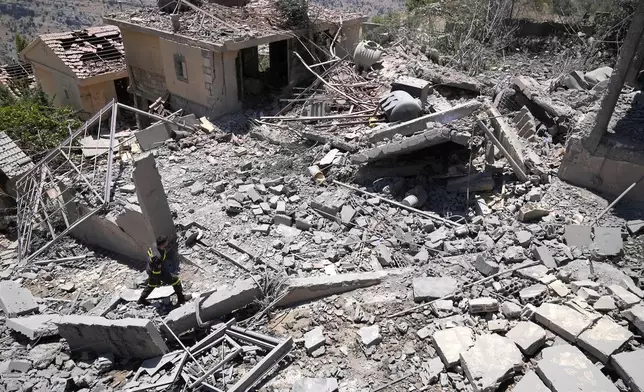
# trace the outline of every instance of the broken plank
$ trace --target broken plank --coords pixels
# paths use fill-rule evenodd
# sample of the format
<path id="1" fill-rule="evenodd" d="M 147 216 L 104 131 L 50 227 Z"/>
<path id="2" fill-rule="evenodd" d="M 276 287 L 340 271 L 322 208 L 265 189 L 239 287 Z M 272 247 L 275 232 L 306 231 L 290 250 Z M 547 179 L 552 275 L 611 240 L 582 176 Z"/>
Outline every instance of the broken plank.
<path id="1" fill-rule="evenodd" d="M 406 136 L 411 135 L 426 128 L 427 122 L 434 122 L 446 124 L 470 115 L 481 107 L 481 103 L 477 101 L 471 101 L 464 104 L 456 106 L 448 110 L 427 115 L 408 121 L 393 125 L 388 128 L 376 132 L 370 136 L 370 142 L 380 141 L 387 138 L 391 139 L 394 135 L 399 134 Z"/>
<path id="2" fill-rule="evenodd" d="M 511 166 L 514 172 L 520 180 L 524 182 L 528 180 L 528 178 L 523 168 L 515 161 L 513 157 L 505 148 L 502 144 L 482 121 L 478 120 L 477 123 L 480 128 L 481 128 L 488 138 L 503 154 L 507 159 Z"/>

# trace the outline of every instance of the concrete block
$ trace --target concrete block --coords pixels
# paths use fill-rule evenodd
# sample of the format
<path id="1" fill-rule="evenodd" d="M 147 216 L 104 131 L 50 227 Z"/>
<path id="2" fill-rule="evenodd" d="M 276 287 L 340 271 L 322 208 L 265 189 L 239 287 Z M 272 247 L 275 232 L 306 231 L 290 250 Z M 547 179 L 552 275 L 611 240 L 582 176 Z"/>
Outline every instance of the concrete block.
<path id="1" fill-rule="evenodd" d="M 243 308 L 249 305 L 261 296 L 261 291 L 253 279 L 250 279 L 237 281 L 231 288 L 224 288 L 220 289 L 206 298 L 201 304 L 200 313 L 200 318 L 204 322 L 228 315 L 235 310 Z M 173 310 L 166 316 L 165 321 L 175 334 L 180 334 L 197 327 L 194 304 L 187 304 Z"/>
<path id="2" fill-rule="evenodd" d="M 136 188 L 137 197 L 143 214 L 146 219 L 149 223 L 155 238 L 161 235 L 165 235 L 173 242 L 176 238 L 176 231 L 164 188 L 154 158 L 151 154 L 144 154 L 135 159 L 133 177 Z"/>
<path id="3" fill-rule="evenodd" d="M 498 333 L 503 333 L 507 331 L 509 327 L 509 321 L 504 319 L 499 319 L 495 320 L 489 320 L 487 324 L 489 332 L 493 332 Z"/>
<path id="4" fill-rule="evenodd" d="M 563 282 L 559 280 L 555 280 L 548 285 L 550 289 L 554 291 L 559 297 L 565 297 L 569 295 L 570 294 L 570 290 Z"/>
<path id="5" fill-rule="evenodd" d="M 539 376 L 546 386 L 554 392 L 568 392 L 572 391 L 579 392 L 618 392 L 618 390 L 612 382 L 601 372 L 600 368 L 594 365 L 580 350 L 573 346 L 569 345 L 559 345 L 546 348 L 542 351 L 542 360 L 538 363 L 536 371 Z"/>
<path id="6" fill-rule="evenodd" d="M 122 300 L 120 293 L 113 293 L 105 296 L 101 300 L 96 306 L 87 313 L 87 315 L 92 316 L 97 316 L 101 317 L 104 316 L 116 307 Z"/>
<path id="7" fill-rule="evenodd" d="M 292 218 L 290 216 L 279 214 L 275 214 L 273 218 L 273 220 L 274 224 L 279 225 L 291 226 L 292 222 Z"/>
<path id="8" fill-rule="evenodd" d="M 375 254 L 378 261 L 382 267 L 388 267 L 393 265 L 394 261 L 389 247 L 384 244 L 379 244 L 375 249 Z"/>
<path id="9" fill-rule="evenodd" d="M 129 318 L 117 320 L 110 320 L 102 317 L 84 316 L 64 316 L 55 322 L 60 334 L 67 342 L 71 350 L 90 351 L 97 354 L 106 353 L 113 353 L 116 357 L 126 358 L 145 359 L 162 355 L 169 351 L 161 335 L 154 325 L 150 320 Z"/>
<path id="10" fill-rule="evenodd" d="M 639 303 L 640 302 L 640 298 L 623 287 L 616 284 L 608 285 L 608 289 L 613 295 L 616 298 L 618 306 L 621 308 L 628 308 Z"/>
<path id="11" fill-rule="evenodd" d="M 644 392 L 644 365 L 644 349 L 640 349 L 632 352 L 626 352 L 613 355 L 611 360 L 611 364 L 628 387 L 634 392 Z"/>
<path id="12" fill-rule="evenodd" d="M 531 304 L 537 306 L 541 305 L 548 297 L 548 289 L 546 285 L 540 284 L 535 284 L 520 290 L 519 295 L 522 303 L 526 304 Z"/>
<path id="13" fill-rule="evenodd" d="M 330 276 L 321 276 L 305 278 L 294 278 L 287 281 L 289 293 L 283 299 L 278 302 L 276 306 L 287 306 L 294 304 L 345 292 L 378 284 L 387 276 L 387 272 L 382 271 L 378 272 L 373 272 L 341 274 Z"/>
<path id="14" fill-rule="evenodd" d="M 302 378 L 295 381 L 291 389 L 291 392 L 338 392 L 338 383 L 336 379 L 332 378 Z"/>
<path id="15" fill-rule="evenodd" d="M 640 298 L 644 298 L 644 290 L 640 289 L 633 281 L 632 278 L 628 277 L 629 276 L 625 276 L 621 279 L 620 280 L 619 285 L 627 289 L 634 294 Z"/>
<path id="16" fill-rule="evenodd" d="M 507 332 L 506 337 L 513 341 L 525 355 L 532 356 L 546 343 L 546 331 L 538 325 L 529 321 L 521 321 L 517 325 Z"/>
<path id="17" fill-rule="evenodd" d="M 501 310 L 503 314 L 506 318 L 510 320 L 519 318 L 521 314 L 522 308 L 518 305 L 512 302 L 506 301 L 501 306 Z"/>
<path id="18" fill-rule="evenodd" d="M 380 334 L 380 329 L 378 325 L 372 325 L 374 326 L 365 327 L 361 328 L 358 333 L 360 337 L 361 343 L 367 347 L 378 344 L 382 341 L 382 337 Z"/>
<path id="19" fill-rule="evenodd" d="M 325 192 L 320 195 L 314 198 L 311 202 L 311 207 L 315 210 L 328 214 L 324 216 L 327 218 L 335 217 L 340 211 L 347 197 L 343 194 L 341 195 L 331 192 Z"/>
<path id="20" fill-rule="evenodd" d="M 617 227 L 595 227 L 594 230 L 595 237 L 593 241 L 593 247 L 599 256 L 612 257 L 620 255 L 623 253 L 623 243 L 621 231 L 621 228 Z"/>
<path id="21" fill-rule="evenodd" d="M 621 314 L 627 319 L 644 335 L 644 305 L 638 305 L 624 311 L 623 310 Z"/>
<path id="22" fill-rule="evenodd" d="M 596 291 L 590 288 L 581 288 L 577 291 L 576 295 L 590 304 L 592 304 L 599 299 L 601 295 Z"/>
<path id="23" fill-rule="evenodd" d="M 539 377 L 535 372 L 531 370 L 525 374 L 512 390 L 512 392 L 551 392 L 539 378 Z"/>
<path id="24" fill-rule="evenodd" d="M 455 327 L 435 332 L 432 336 L 433 344 L 446 367 L 450 368 L 457 365 L 460 360 L 460 354 L 466 351 L 475 344 L 472 338 L 472 330 L 467 327 Z"/>
<path id="25" fill-rule="evenodd" d="M 581 281 L 577 281 L 571 282 L 570 286 L 573 293 L 577 293 L 579 289 L 584 287 L 589 288 L 596 290 L 600 288 L 601 284 L 594 282 L 590 280 L 579 280 Z"/>
<path id="26" fill-rule="evenodd" d="M 483 255 L 485 254 L 480 254 L 476 256 L 475 267 L 482 275 L 487 276 L 492 275 L 499 272 L 500 268 L 499 264 L 497 263 L 488 256 Z"/>
<path id="27" fill-rule="evenodd" d="M 466 375 L 472 386 L 476 392 L 495 392 L 502 382 L 510 378 L 522 369 L 523 363 L 522 355 L 513 342 L 508 339 L 495 334 L 480 335 L 473 347 L 467 351 L 460 354 L 460 361 Z"/>
<path id="28" fill-rule="evenodd" d="M 593 327 L 583 332 L 578 338 L 578 343 L 581 348 L 589 352 L 603 363 L 608 364 L 610 356 L 622 348 L 634 335 L 628 329 L 621 326 L 610 318 L 606 316 L 598 321 Z"/>
<path id="29" fill-rule="evenodd" d="M 545 246 L 539 246 L 534 248 L 533 254 L 536 259 L 541 261 L 547 268 L 552 269 L 557 268 L 557 264 L 548 248 Z"/>
<path id="30" fill-rule="evenodd" d="M 616 306 L 615 302 L 611 296 L 605 295 L 607 296 L 602 296 L 594 303 L 593 308 L 598 311 L 603 312 L 609 312 L 614 310 L 617 309 L 617 304 Z"/>
<path id="31" fill-rule="evenodd" d="M 304 334 L 304 344 L 308 354 L 312 353 L 316 350 L 324 345 L 326 339 L 323 332 L 323 327 L 319 326 L 308 332 Z"/>
<path id="32" fill-rule="evenodd" d="M 15 317 L 37 311 L 38 307 L 31 293 L 28 289 L 21 287 L 16 281 L 4 281 L 0 283 L 0 307 L 7 317 Z"/>
<path id="33" fill-rule="evenodd" d="M 536 309 L 535 316 L 536 322 L 572 343 L 576 342 L 577 336 L 590 327 L 593 321 L 585 315 L 571 308 L 566 306 L 548 303 L 544 303 Z"/>
<path id="34" fill-rule="evenodd" d="M 143 151 L 148 151 L 158 147 L 162 146 L 165 141 L 170 138 L 171 128 L 169 124 L 164 123 L 160 123 L 149 127 L 139 131 L 134 134 L 136 138 Z"/>
<path id="35" fill-rule="evenodd" d="M 480 298 L 473 299 L 469 301 L 469 311 L 471 314 L 484 313 L 491 313 L 499 311 L 499 304 L 497 300 L 493 298 L 489 297 L 482 297 Z"/>
<path id="36" fill-rule="evenodd" d="M 591 235 L 592 229 L 590 226 L 576 225 L 569 225 L 565 226 L 564 239 L 566 243 L 569 247 L 576 247 L 581 249 L 590 247 L 592 243 Z"/>
<path id="37" fill-rule="evenodd" d="M 453 293 L 458 287 L 458 280 L 447 276 L 442 277 L 422 277 L 414 278 L 412 282 L 414 298 L 415 302 L 420 302 L 428 300 L 437 299 Z"/>
<path id="38" fill-rule="evenodd" d="M 346 204 L 342 207 L 340 215 L 342 223 L 346 225 L 350 223 L 353 219 L 356 214 L 356 212 L 354 208 L 347 204 Z"/>
<path id="39" fill-rule="evenodd" d="M 33 340 L 44 337 L 54 336 L 58 334 L 58 329 L 54 322 L 60 318 L 60 315 L 35 315 L 31 316 L 16 318 L 11 318 L 6 321 L 6 326 L 11 329 L 24 335 L 31 340 Z"/>

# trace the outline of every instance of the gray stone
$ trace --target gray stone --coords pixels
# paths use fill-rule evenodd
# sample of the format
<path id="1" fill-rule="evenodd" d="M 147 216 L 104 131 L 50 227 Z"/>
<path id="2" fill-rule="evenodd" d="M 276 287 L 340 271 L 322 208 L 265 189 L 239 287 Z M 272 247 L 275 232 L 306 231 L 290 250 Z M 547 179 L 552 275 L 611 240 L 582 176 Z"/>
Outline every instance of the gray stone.
<path id="1" fill-rule="evenodd" d="M 501 305 L 501 309 L 502 313 L 506 318 L 510 320 L 519 318 L 521 314 L 522 308 L 517 304 L 509 301 L 506 301 Z"/>
<path id="2" fill-rule="evenodd" d="M 467 327 L 456 327 L 435 332 L 432 337 L 433 344 L 446 367 L 450 368 L 458 364 L 461 353 L 466 351 L 474 345 L 472 337 L 472 330 Z"/>
<path id="3" fill-rule="evenodd" d="M 387 267 L 393 265 L 393 260 L 390 249 L 386 245 L 382 244 L 380 244 L 375 250 L 376 256 L 379 262 L 383 267 Z"/>
<path id="4" fill-rule="evenodd" d="M 611 362 L 620 377 L 633 392 L 644 392 L 644 349 L 640 349 L 635 351 L 629 352 L 619 353 L 612 356 Z"/>
<path id="5" fill-rule="evenodd" d="M 422 366 L 424 371 L 425 371 L 426 379 L 422 380 L 429 384 L 435 383 L 438 379 L 440 375 L 445 369 L 445 367 L 440 357 L 436 357 L 432 358 L 427 361 L 423 362 Z M 425 378 L 423 372 L 420 375 L 421 378 Z"/>
<path id="6" fill-rule="evenodd" d="M 547 215 L 551 212 L 546 208 L 537 203 L 527 203 L 521 207 L 517 216 L 517 219 L 522 222 L 527 222 L 537 220 Z"/>
<path id="7" fill-rule="evenodd" d="M 609 312 L 617 309 L 615 302 L 611 296 L 605 295 L 606 296 L 602 296 L 594 303 L 593 307 L 595 310 L 605 312 Z"/>
<path id="8" fill-rule="evenodd" d="M 468 379 L 476 392 L 495 392 L 502 382 L 510 378 L 522 369 L 523 363 L 522 355 L 515 345 L 508 339 L 495 334 L 490 334 L 478 337 L 476 342 L 472 348 L 467 351 L 460 354 L 461 365 Z"/>
<path id="9" fill-rule="evenodd" d="M 427 337 L 431 336 L 434 331 L 434 328 L 431 326 L 427 326 L 420 329 L 416 332 L 417 336 L 422 340 L 426 339 Z"/>
<path id="10" fill-rule="evenodd" d="M 7 327 L 13 330 L 21 333 L 31 340 L 33 340 L 44 337 L 54 336 L 58 334 L 58 329 L 55 324 L 54 321 L 60 318 L 60 315 L 35 315 L 24 317 L 7 319 L 6 324 Z"/>
<path id="11" fill-rule="evenodd" d="M 38 307 L 31 293 L 28 289 L 21 287 L 16 281 L 2 281 L 0 284 L 0 308 L 7 317 L 15 317 L 37 311 Z"/>
<path id="12" fill-rule="evenodd" d="M 570 293 L 570 289 L 560 280 L 555 280 L 548 285 L 550 289 L 551 289 L 560 297 L 565 297 L 569 295 Z"/>
<path id="13" fill-rule="evenodd" d="M 167 353 L 168 349 L 161 335 L 154 325 L 150 320 L 129 318 L 117 320 L 110 320 L 102 317 L 84 316 L 62 316 L 56 323 L 61 337 L 65 338 L 71 350 L 80 350 L 93 352 L 98 354 L 103 353 L 112 353 L 118 357 L 125 358 L 145 359 Z"/>
<path id="14" fill-rule="evenodd" d="M 522 377 L 520 381 L 516 384 L 512 390 L 512 392 L 551 392 L 539 378 L 537 374 L 534 371 L 530 370 Z"/>
<path id="15" fill-rule="evenodd" d="M 446 276 L 442 277 L 424 277 L 414 278 L 412 283 L 414 296 L 414 300 L 417 302 L 441 298 L 453 293 L 458 287 L 458 282 L 456 279 Z"/>
<path id="16" fill-rule="evenodd" d="M 615 284 L 610 286 L 609 284 L 608 289 L 613 295 L 617 300 L 618 306 L 621 308 L 627 308 L 637 304 L 640 302 L 640 298 L 623 287 Z"/>
<path id="17" fill-rule="evenodd" d="M 40 370 L 45 369 L 51 364 L 52 364 L 57 355 L 63 350 L 63 345 L 60 343 L 50 343 L 48 344 L 40 344 L 34 347 L 28 354 L 28 358 L 32 363 L 35 368 Z"/>
<path id="18" fill-rule="evenodd" d="M 643 220 L 637 219 L 639 220 L 632 220 L 627 222 L 626 225 L 629 232 L 633 235 L 637 235 L 644 227 L 644 220 Z"/>
<path id="19" fill-rule="evenodd" d="M 290 216 L 279 214 L 275 214 L 273 218 L 273 220 L 274 224 L 279 225 L 291 226 L 292 222 L 292 218 Z"/>
<path id="20" fill-rule="evenodd" d="M 637 305 L 627 310 L 622 311 L 622 316 L 629 320 L 643 335 L 644 333 L 644 305 Z"/>
<path id="21" fill-rule="evenodd" d="M 593 327 L 583 332 L 578 338 L 578 343 L 580 347 L 593 355 L 603 363 L 608 364 L 609 358 L 612 354 L 620 350 L 633 335 L 628 329 L 624 328 L 608 317 L 604 316 Z"/>
<path id="22" fill-rule="evenodd" d="M 338 392 L 338 381 L 334 378 L 302 378 L 295 381 L 291 389 L 291 392 Z"/>
<path id="23" fill-rule="evenodd" d="M 606 257 L 612 257 L 620 255 L 623 253 L 623 243 L 621 231 L 621 228 L 617 227 L 595 227 L 594 230 L 595 237 L 593 243 L 593 247 L 596 251 L 598 255 Z"/>
<path id="24" fill-rule="evenodd" d="M 533 256 L 538 260 L 542 262 L 547 268 L 552 269 L 557 268 L 557 264 L 549 250 L 546 246 L 539 246 L 534 248 L 533 252 Z"/>
<path id="25" fill-rule="evenodd" d="M 200 318 L 205 322 L 221 317 L 225 316 L 238 309 L 244 308 L 254 302 L 261 295 L 261 291 L 253 279 L 249 279 L 237 281 L 232 287 L 224 287 L 211 294 L 201 303 L 200 314 Z M 187 304 L 174 309 L 166 316 L 165 321 L 170 329 L 177 334 L 181 334 L 198 326 L 195 313 L 195 308 L 194 304 Z"/>
<path id="26" fill-rule="evenodd" d="M 620 280 L 619 285 L 627 289 L 631 292 L 636 295 L 640 298 L 644 298 L 644 290 L 640 289 L 633 281 L 630 276 L 625 276 Z"/>
<path id="27" fill-rule="evenodd" d="M 542 350 L 542 360 L 537 363 L 537 373 L 547 386 L 554 392 L 618 392 L 618 390 L 610 380 L 576 347 L 569 345 L 556 345 L 558 346 L 549 347 Z"/>
<path id="28" fill-rule="evenodd" d="M 529 321 L 521 321 L 517 325 L 507 332 L 506 337 L 515 343 L 524 354 L 531 356 L 535 354 L 546 342 L 546 331 L 538 325 Z"/>
<path id="29" fill-rule="evenodd" d="M 540 284 L 534 284 L 519 291 L 519 296 L 523 304 L 527 303 L 532 304 L 536 306 L 540 305 L 546 299 L 548 295 L 548 289 L 546 285 Z"/>
<path id="30" fill-rule="evenodd" d="M 498 319 L 496 320 L 492 320 L 488 321 L 487 325 L 490 332 L 501 333 L 503 333 L 507 331 L 509 327 L 509 323 L 508 320 L 502 319 Z"/>
<path id="31" fill-rule="evenodd" d="M 518 246 L 509 246 L 506 250 L 503 255 L 504 260 L 509 263 L 516 263 L 521 262 L 526 259 L 525 255 L 524 250 L 522 247 Z"/>
<path id="32" fill-rule="evenodd" d="M 345 205 L 343 205 L 341 210 L 340 215 L 342 223 L 346 225 L 350 224 L 356 214 L 356 210 L 346 203 Z"/>
<path id="33" fill-rule="evenodd" d="M 319 326 L 308 332 L 304 334 L 304 344 L 306 349 L 309 354 L 321 347 L 324 346 L 326 338 L 323 333 L 323 327 Z"/>
<path id="34" fill-rule="evenodd" d="M 585 288 L 598 289 L 602 286 L 599 283 L 588 280 L 582 280 L 578 281 L 575 281 L 570 284 L 573 293 L 577 293 L 577 291 L 581 288 Z"/>
<path id="35" fill-rule="evenodd" d="M 487 257 L 483 254 L 478 254 L 476 258 L 475 265 L 476 268 L 482 275 L 487 276 L 492 275 L 498 272 L 500 268 L 499 264 L 494 261 L 489 257 Z"/>
<path id="36" fill-rule="evenodd" d="M 493 298 L 489 297 L 482 297 L 480 298 L 473 299 L 469 301 L 469 312 L 473 314 L 482 313 L 490 313 L 497 312 L 499 308 L 499 305 L 497 300 Z"/>
<path id="37" fill-rule="evenodd" d="M 192 196 L 196 196 L 199 195 L 204 192 L 205 188 L 203 183 L 199 181 L 196 182 L 190 186 L 189 191 Z"/>
<path id="38" fill-rule="evenodd" d="M 596 291 L 590 288 L 583 287 L 578 290 L 576 294 L 581 298 L 590 304 L 592 304 L 597 300 L 598 300 L 601 295 Z"/>
<path id="39" fill-rule="evenodd" d="M 427 249 L 423 246 L 420 250 L 414 257 L 414 261 L 416 261 L 420 263 L 424 263 L 428 261 L 429 259 L 429 253 Z"/>
<path id="40" fill-rule="evenodd" d="M 359 334 L 362 344 L 368 347 L 381 343 L 382 337 L 380 334 L 380 329 L 378 325 L 372 325 L 374 326 L 364 327 L 359 330 Z"/>
<path id="41" fill-rule="evenodd" d="M 529 231 L 523 230 L 521 230 L 516 233 L 517 240 L 520 246 L 526 247 L 531 243 L 533 235 Z"/>
<path id="42" fill-rule="evenodd" d="M 574 247 L 582 249 L 584 248 L 588 248 L 592 243 L 591 235 L 592 229 L 590 226 L 576 225 L 568 225 L 565 228 L 564 239 L 566 243 L 570 248 Z"/>
<path id="43" fill-rule="evenodd" d="M 545 303 L 536 309 L 535 316 L 536 322 L 572 343 L 576 342 L 577 336 L 590 327 L 593 321 L 585 315 L 571 308 L 566 306 L 548 303 Z"/>

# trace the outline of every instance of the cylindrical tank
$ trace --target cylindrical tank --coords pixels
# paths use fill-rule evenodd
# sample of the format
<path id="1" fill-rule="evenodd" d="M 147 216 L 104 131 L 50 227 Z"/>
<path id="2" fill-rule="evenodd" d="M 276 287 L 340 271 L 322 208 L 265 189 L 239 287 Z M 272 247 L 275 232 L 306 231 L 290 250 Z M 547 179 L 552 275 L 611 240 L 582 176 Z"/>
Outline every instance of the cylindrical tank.
<path id="1" fill-rule="evenodd" d="M 354 62 L 359 66 L 364 68 L 368 68 L 380 61 L 382 54 L 382 50 L 378 44 L 372 41 L 361 41 L 356 47 L 354 54 Z"/>
<path id="2" fill-rule="evenodd" d="M 419 100 L 415 99 L 407 92 L 400 90 L 396 90 L 388 94 L 380 103 L 382 109 L 389 122 L 408 121 L 419 117 L 423 111 Z"/>

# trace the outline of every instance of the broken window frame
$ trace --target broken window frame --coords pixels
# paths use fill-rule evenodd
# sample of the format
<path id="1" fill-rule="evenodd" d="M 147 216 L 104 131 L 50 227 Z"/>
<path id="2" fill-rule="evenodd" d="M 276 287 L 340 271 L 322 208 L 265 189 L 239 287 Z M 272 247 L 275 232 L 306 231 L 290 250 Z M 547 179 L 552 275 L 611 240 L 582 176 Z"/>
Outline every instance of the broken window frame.
<path id="1" fill-rule="evenodd" d="M 187 65 L 184 54 L 179 53 L 174 54 L 174 58 L 175 72 L 177 80 L 185 82 L 188 82 L 188 78 Z"/>

